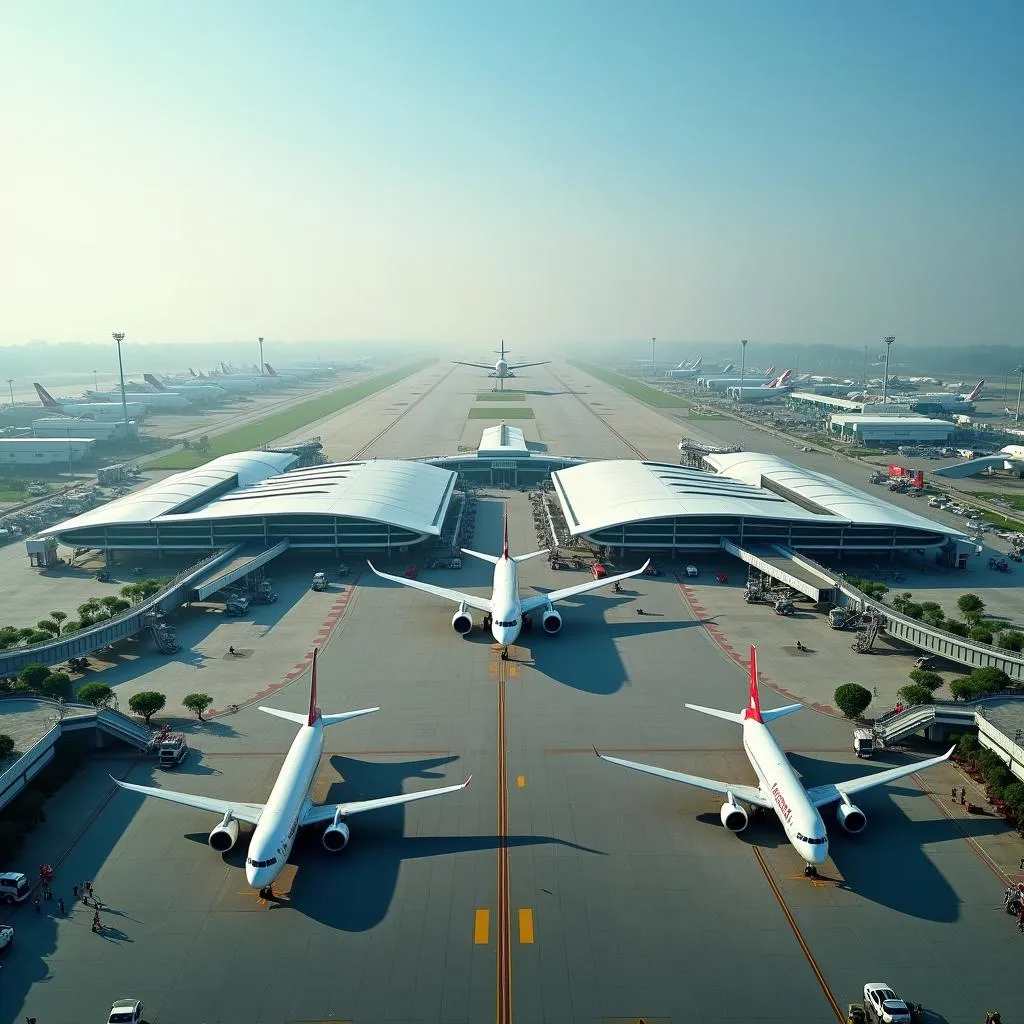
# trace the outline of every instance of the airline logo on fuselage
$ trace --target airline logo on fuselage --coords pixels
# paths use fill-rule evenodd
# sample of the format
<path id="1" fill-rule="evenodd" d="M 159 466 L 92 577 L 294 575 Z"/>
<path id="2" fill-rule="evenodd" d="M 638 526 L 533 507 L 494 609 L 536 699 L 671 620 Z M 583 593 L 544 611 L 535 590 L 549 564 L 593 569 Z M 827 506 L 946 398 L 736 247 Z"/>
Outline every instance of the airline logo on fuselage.
<path id="1" fill-rule="evenodd" d="M 792 824 L 792 811 L 780 790 L 777 783 L 774 783 L 771 790 L 772 795 L 779 813 L 785 819 L 788 824 Z"/>

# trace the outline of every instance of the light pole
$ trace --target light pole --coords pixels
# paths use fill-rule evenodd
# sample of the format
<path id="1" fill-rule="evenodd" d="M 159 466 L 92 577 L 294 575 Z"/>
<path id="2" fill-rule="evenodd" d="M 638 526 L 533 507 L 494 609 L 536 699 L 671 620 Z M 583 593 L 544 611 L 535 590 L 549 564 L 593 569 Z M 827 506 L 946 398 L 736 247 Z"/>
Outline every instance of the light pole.
<path id="1" fill-rule="evenodd" d="M 73 478 L 73 470 L 72 466 L 73 458 L 73 452 L 71 440 L 71 426 L 66 426 L 66 434 L 68 441 L 69 462 L 68 466 L 69 478 Z"/>
<path id="2" fill-rule="evenodd" d="M 9 386 L 11 401 L 11 406 L 14 407 L 13 384 L 13 378 L 7 380 Z"/>
<path id="3" fill-rule="evenodd" d="M 1016 369 L 1021 374 L 1020 379 L 1014 421 L 1019 423 L 1021 404 L 1022 390 L 1024 390 L 1024 364 Z"/>
<path id="4" fill-rule="evenodd" d="M 656 347 L 656 338 L 652 336 L 651 340 L 652 350 L 652 375 L 656 375 L 656 361 L 655 357 Z"/>
<path id="5" fill-rule="evenodd" d="M 98 372 L 95 368 L 93 371 L 94 375 L 94 389 L 98 391 Z"/>
<path id="6" fill-rule="evenodd" d="M 264 338 L 260 336 L 258 340 L 260 351 L 260 372 L 261 376 L 265 374 L 265 368 L 263 352 L 263 348 Z"/>
<path id="7" fill-rule="evenodd" d="M 115 341 L 117 345 L 121 394 L 126 438 L 129 433 L 127 407 L 121 350 L 121 343 L 125 336 L 125 332 L 113 332 L 112 337 Z"/>
<path id="8" fill-rule="evenodd" d="M 886 346 L 884 374 L 882 403 L 884 406 L 887 402 L 887 395 L 889 372 L 889 356 L 891 347 L 895 340 L 895 336 L 888 336 L 884 338 Z"/>
<path id="9" fill-rule="evenodd" d="M 743 391 L 745 375 L 745 353 L 748 342 L 748 339 L 741 339 L 741 379 L 739 401 L 743 402 Z"/>

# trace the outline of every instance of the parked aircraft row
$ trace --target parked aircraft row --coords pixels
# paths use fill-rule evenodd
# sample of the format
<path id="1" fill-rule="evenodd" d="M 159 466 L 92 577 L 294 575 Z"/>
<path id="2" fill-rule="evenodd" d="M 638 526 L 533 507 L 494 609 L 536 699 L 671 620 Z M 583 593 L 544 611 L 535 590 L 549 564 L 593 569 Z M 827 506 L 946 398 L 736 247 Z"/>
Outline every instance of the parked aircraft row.
<path id="1" fill-rule="evenodd" d="M 325 826 L 320 841 L 328 851 L 339 852 L 349 843 L 350 831 L 346 818 L 361 813 L 458 792 L 470 785 L 472 775 L 463 783 L 373 799 L 318 805 L 311 796 L 324 746 L 323 734 L 325 727 L 379 711 L 375 707 L 324 716 L 317 704 L 317 654 L 314 650 L 308 711 L 305 715 L 262 706 L 258 709 L 300 726 L 265 804 L 208 797 L 113 780 L 123 789 L 217 814 L 222 818 L 209 834 L 208 845 L 220 854 L 232 850 L 238 839 L 240 821 L 254 826 L 246 860 L 246 880 L 266 898 L 272 897 L 272 885 L 288 860 L 300 827 Z M 835 802 L 839 826 L 853 835 L 866 829 L 867 814 L 850 799 L 856 794 L 946 762 L 952 753 L 839 782 L 805 788 L 767 724 L 803 709 L 800 703 L 764 711 L 760 704 L 756 648 L 751 646 L 748 702 L 740 713 L 687 704 L 687 708 L 741 725 L 743 747 L 758 784 L 713 780 L 604 754 L 594 748 L 598 757 L 607 762 L 716 793 L 725 798 L 718 813 L 723 826 L 738 834 L 748 826 L 750 806 L 775 812 L 787 838 L 805 864 L 805 873 L 813 876 L 828 857 L 828 832 L 819 809 Z M 458 603 L 452 624 L 461 635 L 472 629 L 471 607 L 491 615 L 491 633 L 507 654 L 530 612 L 539 609 L 545 632 L 558 633 L 562 619 L 552 606 L 557 602 L 641 574 L 648 564 L 630 572 L 523 599 L 518 592 L 518 564 L 543 552 L 519 556 L 510 555 L 506 520 L 502 555 L 497 557 L 463 548 L 465 553 L 495 564 L 492 592 L 490 599 L 383 573 L 370 566 L 378 577 Z"/>

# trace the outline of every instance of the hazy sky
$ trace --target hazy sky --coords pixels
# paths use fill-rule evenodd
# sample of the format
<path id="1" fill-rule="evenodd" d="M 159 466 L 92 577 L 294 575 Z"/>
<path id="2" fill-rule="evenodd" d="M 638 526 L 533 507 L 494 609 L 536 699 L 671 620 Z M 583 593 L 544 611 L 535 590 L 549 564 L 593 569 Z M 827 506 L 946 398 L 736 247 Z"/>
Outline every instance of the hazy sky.
<path id="1" fill-rule="evenodd" d="M 0 5 L 0 343 L 104 339 L 119 328 L 133 341 L 220 341 L 239 338 L 449 340 L 461 350 L 488 350 L 504 335 L 518 357 L 546 343 L 656 336 L 663 339 L 864 342 L 891 333 L 907 343 L 1017 342 L 1024 315 L 1020 41 L 1024 16 L 1020 0 L 879 2 L 519 2 L 172 0 L 4 0 Z"/>

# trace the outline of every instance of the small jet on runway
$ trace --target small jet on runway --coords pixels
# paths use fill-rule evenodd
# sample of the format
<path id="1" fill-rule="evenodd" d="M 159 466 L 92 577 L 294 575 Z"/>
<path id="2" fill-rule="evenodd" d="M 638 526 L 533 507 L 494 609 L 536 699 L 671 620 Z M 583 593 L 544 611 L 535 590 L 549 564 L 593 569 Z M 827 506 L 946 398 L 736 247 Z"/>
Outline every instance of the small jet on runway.
<path id="1" fill-rule="evenodd" d="M 595 752 L 602 760 L 724 795 L 726 799 L 720 810 L 721 823 L 733 832 L 741 832 L 748 825 L 748 814 L 738 801 L 775 811 L 791 844 L 805 862 L 805 875 L 816 876 L 817 868 L 828 858 L 828 835 L 817 808 L 838 801 L 837 816 L 840 825 L 851 834 L 863 832 L 868 818 L 849 798 L 856 793 L 889 783 L 940 764 L 950 758 L 955 746 L 943 755 L 844 782 L 805 788 L 766 724 L 802 709 L 802 703 L 761 711 L 757 677 L 756 647 L 750 648 L 750 684 L 748 705 L 742 712 L 736 713 L 686 703 L 684 707 L 742 725 L 744 750 L 758 778 L 759 786 L 722 782 L 621 759 Z"/>
<path id="2" fill-rule="evenodd" d="M 255 825 L 246 860 L 246 878 L 264 899 L 272 896 L 272 884 L 286 863 L 300 827 L 327 824 L 322 836 L 322 844 L 329 852 L 340 852 L 349 842 L 350 830 L 344 819 L 351 815 L 451 793 L 469 787 L 472 777 L 457 785 L 360 801 L 314 806 L 310 796 L 323 750 L 325 727 L 379 711 L 378 707 L 324 716 L 317 704 L 317 650 L 314 650 L 308 715 L 261 706 L 258 710 L 298 724 L 300 728 L 289 750 L 267 802 L 263 804 L 204 797 L 113 780 L 120 788 L 221 815 L 223 820 L 209 833 L 208 845 L 221 854 L 231 851 L 238 839 L 238 821 Z"/>
<path id="3" fill-rule="evenodd" d="M 541 608 L 541 624 L 548 635 L 558 634 L 562 624 L 561 614 L 552 606 L 557 602 L 640 575 L 648 568 L 649 560 L 636 570 L 614 576 L 609 576 L 523 599 L 519 596 L 518 579 L 518 563 L 548 552 L 544 549 L 523 555 L 511 556 L 509 550 L 507 512 L 504 524 L 503 554 L 499 557 L 463 548 L 465 554 L 494 564 L 492 597 L 488 598 L 465 593 L 416 580 L 380 572 L 368 561 L 369 567 L 377 576 L 457 603 L 459 607 L 451 621 L 453 629 L 463 636 L 471 631 L 473 623 L 469 608 L 485 612 L 493 638 L 502 648 L 502 658 L 507 659 L 509 645 L 515 642 L 530 612 Z"/>
<path id="4" fill-rule="evenodd" d="M 501 387 L 503 391 L 503 380 L 516 377 L 516 370 L 535 366 L 546 365 L 550 360 L 538 362 L 511 364 L 505 359 L 507 355 L 502 338 L 500 350 L 494 350 L 500 357 L 494 364 L 458 361 L 452 361 L 457 365 L 463 365 L 490 370 L 488 376 L 497 379 L 501 382 Z"/>

